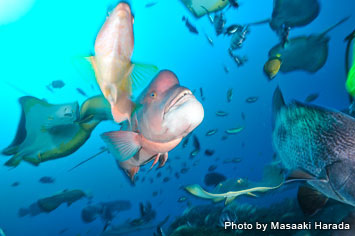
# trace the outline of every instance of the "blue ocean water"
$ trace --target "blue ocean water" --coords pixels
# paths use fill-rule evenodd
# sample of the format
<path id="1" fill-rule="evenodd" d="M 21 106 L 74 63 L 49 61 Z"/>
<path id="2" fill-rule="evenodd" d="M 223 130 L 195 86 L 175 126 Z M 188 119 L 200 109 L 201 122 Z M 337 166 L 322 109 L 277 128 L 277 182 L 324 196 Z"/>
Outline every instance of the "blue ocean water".
<path id="1" fill-rule="evenodd" d="M 161 69 L 169 69 L 176 73 L 182 85 L 196 91 L 197 98 L 203 103 L 205 113 L 204 121 L 194 132 L 201 144 L 202 150 L 194 159 L 188 158 L 193 148 L 191 139 L 186 149 L 179 146 L 169 153 L 168 165 L 172 171 L 165 167 L 159 170 L 143 171 L 137 175 L 141 178 L 146 175 L 146 182 L 137 181 L 135 186 L 131 185 L 122 171 L 118 169 L 113 157 L 106 153 L 90 161 L 71 172 L 66 172 L 74 165 L 98 152 L 104 144 L 100 137 L 100 133 L 119 129 L 118 125 L 110 121 L 102 122 L 93 132 L 90 138 L 80 149 L 70 156 L 42 163 L 36 167 L 24 162 L 14 169 L 0 166 L 0 226 L 7 235 L 56 235 L 63 229 L 69 229 L 61 235 L 100 235 L 104 224 L 100 219 L 86 225 L 80 218 L 81 209 L 87 205 L 86 198 L 76 202 L 69 207 L 64 204 L 49 214 L 44 213 L 34 217 L 18 217 L 18 208 L 29 206 L 38 199 L 52 195 L 65 189 L 80 189 L 92 195 L 92 202 L 119 200 L 130 200 L 133 209 L 119 213 L 115 220 L 115 225 L 139 216 L 139 203 L 149 201 L 157 212 L 156 222 L 169 215 L 172 220 L 184 211 L 186 204 L 177 202 L 179 197 L 186 195 L 193 204 L 206 202 L 189 196 L 181 187 L 196 183 L 203 185 L 203 179 L 209 166 L 213 164 L 218 166 L 216 171 L 230 178 L 246 178 L 257 181 L 261 179 L 264 165 L 272 160 L 273 150 L 271 140 L 271 100 L 273 91 L 277 85 L 281 87 L 287 101 L 294 99 L 303 101 L 310 93 L 318 93 L 319 97 L 314 104 L 341 110 L 350 106 L 345 88 L 345 37 L 354 29 L 355 21 L 354 16 L 330 33 L 328 60 L 321 70 L 313 74 L 301 71 L 284 74 L 280 73 L 270 82 L 263 73 L 263 65 L 268 60 L 268 50 L 280 41 L 267 24 L 252 27 L 244 46 L 238 53 L 248 56 L 248 62 L 239 68 L 227 53 L 231 38 L 222 35 L 217 37 L 207 17 L 196 19 L 180 1 L 159 1 L 149 9 L 144 6 L 151 1 L 131 1 L 131 6 L 135 19 L 134 24 L 135 46 L 132 60 L 156 65 Z M 0 62 L 1 74 L 0 78 L 1 132 L 0 147 L 3 148 L 10 144 L 15 134 L 21 113 L 18 98 L 27 95 L 44 98 L 50 103 L 56 104 L 78 101 L 80 105 L 86 98 L 77 92 L 75 88 L 81 88 L 90 96 L 98 95 L 100 91 L 97 87 L 93 89 L 90 85 L 94 78 L 88 78 L 78 71 L 73 62 L 74 58 L 92 55 L 94 40 L 110 9 L 116 5 L 117 1 L 102 0 L 98 1 L 56 1 L 34 0 L 29 10 L 14 22 L 0 23 Z M 309 25 L 291 30 L 290 37 L 320 33 L 342 18 L 353 14 L 355 7 L 354 0 L 333 1 L 321 1 L 320 15 Z M 244 0 L 239 9 L 226 10 L 227 25 L 234 23 L 244 24 L 265 19 L 272 15 L 272 0 Z M 251 202 L 265 204 L 278 200 L 280 193 L 271 194 Z M 54 80 L 63 80 L 66 85 L 52 93 L 45 87 Z M 243 126 L 243 131 L 222 141 L 225 129 Z M 187 17 L 191 23 L 197 27 L 199 34 L 191 34 L 181 20 L 182 16 Z M 44 185 L 37 181 L 41 176 L 51 176 L 57 180 L 54 184 Z M 173 175 L 183 167 L 185 162 L 190 170 L 178 179 Z M 243 160 L 237 164 L 222 164 L 224 159 L 238 157 Z M 226 93 L 232 87 L 234 92 L 232 102 L 226 103 Z M 257 96 L 259 100 L 251 105 L 244 100 L 251 96 Z M 230 115 L 218 118 L 214 113 L 219 110 L 227 111 Z M 217 135 L 205 137 L 206 130 L 218 129 Z M 210 157 L 203 154 L 206 148 L 215 150 L 215 154 Z M 153 230 L 148 230 L 130 235 L 152 235 Z M 213 48 L 206 39 L 205 33 L 214 40 Z M 198 88 L 203 88 L 205 100 L 201 100 Z M 1 156 L 1 164 L 5 163 L 9 157 Z M 11 187 L 12 182 L 19 182 L 19 187 Z M 170 182 L 163 182 L 163 177 L 170 177 Z M 159 179 L 156 175 L 159 171 L 163 174 Z M 152 194 L 156 191 L 160 193 L 155 198 Z M 225 74 L 224 66 L 231 70 Z M 241 117 L 242 112 L 246 115 L 245 121 Z M 289 189 L 289 194 L 294 194 L 293 189 Z M 154 183 L 148 182 L 151 177 Z"/>

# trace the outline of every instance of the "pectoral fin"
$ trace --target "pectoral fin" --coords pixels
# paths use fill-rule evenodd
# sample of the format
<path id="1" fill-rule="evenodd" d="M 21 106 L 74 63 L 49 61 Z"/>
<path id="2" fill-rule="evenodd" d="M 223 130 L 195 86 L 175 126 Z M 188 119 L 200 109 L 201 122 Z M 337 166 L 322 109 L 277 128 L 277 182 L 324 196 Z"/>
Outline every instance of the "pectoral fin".
<path id="1" fill-rule="evenodd" d="M 310 216 L 316 214 L 320 209 L 324 207 L 328 200 L 328 198 L 321 193 L 317 191 L 312 188 L 305 186 L 301 186 L 298 191 L 297 197 L 299 205 L 302 210 L 304 214 Z"/>
<path id="2" fill-rule="evenodd" d="M 139 134 L 134 132 L 124 131 L 115 131 L 111 132 L 107 132 L 101 135 L 101 136 L 108 146 L 109 151 L 112 153 L 119 162 L 122 162 L 127 160 L 134 156 L 139 150 L 141 147 L 139 143 L 138 138 Z"/>
<path id="3" fill-rule="evenodd" d="M 132 63 L 133 68 L 129 78 L 131 82 L 132 86 L 132 91 L 134 92 L 139 89 L 144 88 L 148 85 L 151 80 L 155 75 L 158 71 L 158 69 L 156 66 L 152 65 L 137 63 Z"/>

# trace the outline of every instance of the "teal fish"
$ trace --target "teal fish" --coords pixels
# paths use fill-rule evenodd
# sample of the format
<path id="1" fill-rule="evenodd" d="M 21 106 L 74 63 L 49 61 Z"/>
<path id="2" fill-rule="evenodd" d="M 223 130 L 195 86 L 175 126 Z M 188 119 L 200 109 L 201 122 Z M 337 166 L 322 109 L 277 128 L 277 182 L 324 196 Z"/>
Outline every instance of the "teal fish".
<path id="1" fill-rule="evenodd" d="M 214 129 L 210 130 L 206 132 L 206 136 L 211 136 L 217 133 L 218 130 L 217 129 Z"/>
<path id="2" fill-rule="evenodd" d="M 228 89 L 227 94 L 227 101 L 229 104 L 232 100 L 233 93 L 233 89 L 231 88 L 232 89 Z"/>
<path id="3" fill-rule="evenodd" d="M 239 127 L 235 128 L 232 128 L 225 131 L 227 134 L 235 134 L 240 132 L 245 128 L 243 127 Z"/>
<path id="4" fill-rule="evenodd" d="M 227 114 L 229 113 L 222 111 L 217 111 L 216 114 L 217 116 L 221 116 L 221 117 L 229 115 Z"/>

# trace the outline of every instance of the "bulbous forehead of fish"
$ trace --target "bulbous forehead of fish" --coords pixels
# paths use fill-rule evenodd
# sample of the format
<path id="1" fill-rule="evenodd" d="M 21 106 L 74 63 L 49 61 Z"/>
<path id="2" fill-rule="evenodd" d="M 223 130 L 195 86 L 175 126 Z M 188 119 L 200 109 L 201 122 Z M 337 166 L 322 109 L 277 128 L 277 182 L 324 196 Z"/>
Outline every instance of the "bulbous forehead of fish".
<path id="1" fill-rule="evenodd" d="M 177 85 L 179 85 L 179 82 L 176 76 L 173 72 L 166 70 L 164 70 L 159 72 L 157 76 L 155 77 L 147 88 L 144 92 L 144 96 L 139 99 L 142 104 L 146 102 L 150 101 L 150 97 L 155 96 L 157 96 L 158 99 L 162 97 L 168 90 Z"/>
<path id="2" fill-rule="evenodd" d="M 128 3 L 124 2 L 120 2 L 115 8 L 114 10 L 114 14 L 119 14 L 117 15 L 124 14 L 131 15 L 131 11 L 130 6 Z"/>

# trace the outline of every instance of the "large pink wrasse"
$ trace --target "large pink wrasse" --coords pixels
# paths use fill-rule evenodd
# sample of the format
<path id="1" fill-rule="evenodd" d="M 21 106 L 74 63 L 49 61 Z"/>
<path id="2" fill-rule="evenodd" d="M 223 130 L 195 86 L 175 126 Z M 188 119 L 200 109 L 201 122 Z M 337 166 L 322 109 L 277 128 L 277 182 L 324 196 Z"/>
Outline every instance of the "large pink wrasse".
<path id="1" fill-rule="evenodd" d="M 137 101 L 137 107 L 132 114 L 131 118 L 131 122 L 125 122 L 120 131 L 116 131 L 104 133 L 102 137 L 107 144 L 110 151 L 115 157 L 119 166 L 128 174 L 133 182 L 135 174 L 139 171 L 140 166 L 154 160 L 152 167 L 159 161 L 160 167 L 164 165 L 168 157 L 168 153 L 180 143 L 182 139 L 197 127 L 202 121 L 204 117 L 204 111 L 202 106 L 189 89 L 181 86 L 175 74 L 167 70 L 162 70 L 154 79 L 150 84 L 142 93 Z"/>
<path id="2" fill-rule="evenodd" d="M 133 52 L 134 44 L 133 25 L 134 19 L 131 12 L 130 6 L 126 3 L 120 2 L 109 15 L 99 32 L 96 38 L 95 45 L 95 56 L 90 57 L 90 61 L 94 69 L 96 78 L 102 92 L 111 105 L 111 109 L 114 120 L 119 123 L 130 118 L 134 105 L 131 100 L 132 90 L 146 85 L 146 81 L 151 79 L 158 70 L 155 66 L 132 63 L 131 58 Z"/>

